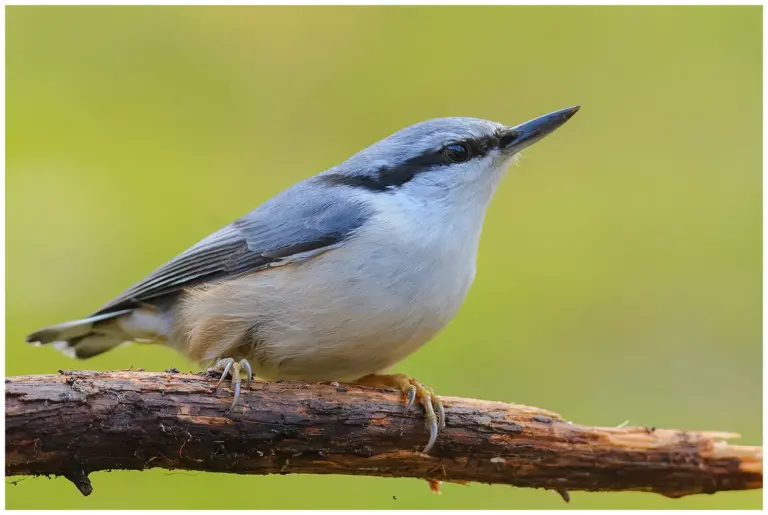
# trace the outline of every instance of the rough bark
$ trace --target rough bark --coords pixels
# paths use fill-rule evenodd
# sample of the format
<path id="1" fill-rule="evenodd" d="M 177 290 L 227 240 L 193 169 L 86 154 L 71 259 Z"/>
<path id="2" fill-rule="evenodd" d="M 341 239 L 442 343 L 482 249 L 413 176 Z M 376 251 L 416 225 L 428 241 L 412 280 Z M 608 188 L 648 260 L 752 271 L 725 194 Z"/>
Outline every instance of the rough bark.
<path id="1" fill-rule="evenodd" d="M 6 475 L 59 475 L 67 477 L 87 496 L 92 490 L 88 477 L 89 472 L 114 469 L 140 470 L 154 467 L 249 474 L 292 473 L 343 474 L 422 478 L 430 481 L 483 482 L 558 490 L 567 500 L 567 490 L 615 491 L 628 490 L 656 492 L 671 497 L 728 490 L 762 488 L 762 448 L 729 444 L 723 440 L 739 435 L 636 427 L 592 427 L 573 424 L 554 413 L 539 408 L 462 398 L 448 398 L 447 425 L 429 456 L 420 452 L 427 439 L 421 407 L 403 414 L 403 398 L 398 392 L 343 384 L 287 382 L 254 383 L 234 412 L 228 415 L 232 391 L 224 387 L 212 394 L 214 379 L 177 373 L 61 371 L 59 375 L 10 377 L 6 379 Z"/>

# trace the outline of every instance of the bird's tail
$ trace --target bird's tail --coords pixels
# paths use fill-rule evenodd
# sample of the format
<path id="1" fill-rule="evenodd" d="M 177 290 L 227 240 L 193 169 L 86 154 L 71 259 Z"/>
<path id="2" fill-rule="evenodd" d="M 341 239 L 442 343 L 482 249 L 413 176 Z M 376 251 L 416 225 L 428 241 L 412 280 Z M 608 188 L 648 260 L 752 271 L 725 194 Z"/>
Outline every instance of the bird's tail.
<path id="1" fill-rule="evenodd" d="M 132 309 L 126 309 L 97 315 L 48 327 L 35 332 L 26 337 L 27 342 L 38 345 L 51 344 L 56 348 L 68 355 L 80 359 L 86 359 L 101 354 L 126 342 L 133 338 L 123 330 L 118 322 L 121 317 L 129 316 L 136 310 Z"/>

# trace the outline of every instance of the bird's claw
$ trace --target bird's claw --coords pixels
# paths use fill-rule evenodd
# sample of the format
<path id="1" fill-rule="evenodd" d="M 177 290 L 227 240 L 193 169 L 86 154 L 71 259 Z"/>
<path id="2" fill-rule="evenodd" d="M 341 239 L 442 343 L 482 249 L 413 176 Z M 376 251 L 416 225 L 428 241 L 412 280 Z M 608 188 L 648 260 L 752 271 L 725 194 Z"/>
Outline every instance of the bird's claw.
<path id="1" fill-rule="evenodd" d="M 232 358 L 222 358 L 210 370 L 216 372 L 220 372 L 221 376 L 213 391 L 216 391 L 222 383 L 226 376 L 230 374 L 232 378 L 232 386 L 234 393 L 234 397 L 229 412 L 232 413 L 240 396 L 241 388 L 241 371 L 245 369 L 246 375 L 247 385 L 250 386 L 253 376 L 252 368 L 249 362 L 245 358 L 237 362 Z"/>
<path id="2" fill-rule="evenodd" d="M 439 430 L 446 428 L 446 417 L 444 403 L 431 389 L 404 374 L 394 374 L 392 375 L 372 375 L 362 378 L 359 383 L 375 386 L 395 387 L 404 393 L 406 397 L 406 404 L 404 412 L 408 411 L 414 404 L 417 399 L 425 410 L 426 426 L 430 434 L 428 442 L 422 452 L 426 454 L 431 450 L 436 442 Z"/>
<path id="3" fill-rule="evenodd" d="M 216 363 L 214 370 L 221 373 L 220 379 L 219 380 L 214 388 L 214 390 L 218 389 L 221 384 L 232 368 L 235 363 L 234 359 L 230 358 L 225 358 Z M 234 381 L 235 374 L 233 374 L 233 379 Z M 223 369 L 219 370 L 220 367 L 223 367 Z"/>
<path id="4" fill-rule="evenodd" d="M 438 429 L 445 429 L 446 425 L 446 418 L 444 402 L 438 397 L 435 397 L 434 402 L 437 409 L 437 417 L 439 424 Z"/>
<path id="5" fill-rule="evenodd" d="M 426 425 L 430 433 L 430 437 L 427 444 L 422 452 L 426 454 L 431 450 L 436 442 L 439 430 L 444 429 L 446 424 L 445 420 L 446 416 L 443 401 L 436 395 L 432 389 L 423 385 L 414 379 L 403 377 L 400 381 L 401 390 L 405 390 L 407 401 L 406 412 L 413 403 L 415 399 L 418 399 L 420 404 L 424 407 L 425 411 Z"/>
<path id="6" fill-rule="evenodd" d="M 413 405 L 417 395 L 416 391 L 416 387 L 411 385 L 409 389 L 405 392 L 407 401 L 405 408 L 404 407 L 404 412 L 408 412 Z"/>

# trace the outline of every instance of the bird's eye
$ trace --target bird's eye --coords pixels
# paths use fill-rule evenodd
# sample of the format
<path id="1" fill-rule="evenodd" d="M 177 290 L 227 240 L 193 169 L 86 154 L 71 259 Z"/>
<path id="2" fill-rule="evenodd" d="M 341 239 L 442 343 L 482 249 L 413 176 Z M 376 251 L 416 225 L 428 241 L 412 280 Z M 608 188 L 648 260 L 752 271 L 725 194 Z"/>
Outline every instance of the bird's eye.
<path id="1" fill-rule="evenodd" d="M 461 163 L 467 161 L 470 157 L 470 152 L 466 145 L 462 144 L 453 144 L 446 147 L 443 151 L 444 155 L 453 163 Z"/>

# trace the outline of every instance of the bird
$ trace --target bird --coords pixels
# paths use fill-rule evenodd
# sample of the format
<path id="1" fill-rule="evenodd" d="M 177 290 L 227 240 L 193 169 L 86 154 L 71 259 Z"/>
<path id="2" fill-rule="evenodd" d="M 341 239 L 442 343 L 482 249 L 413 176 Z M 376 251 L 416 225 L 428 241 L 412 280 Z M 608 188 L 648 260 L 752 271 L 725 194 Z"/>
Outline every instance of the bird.
<path id="1" fill-rule="evenodd" d="M 87 317 L 38 330 L 25 338 L 31 344 L 52 346 L 77 359 L 94 357 L 127 342 L 145 342 L 168 346 L 220 376 L 214 392 L 228 376 L 234 393 L 230 413 L 238 403 L 242 382 L 284 380 L 337 381 L 397 389 L 405 395 L 405 411 L 418 402 L 423 408 L 429 439 L 422 452 L 429 454 L 446 422 L 445 404 L 433 390 L 406 374 L 386 372 L 435 337 L 458 312 L 475 277 L 478 248 L 487 208 L 504 174 L 522 150 L 563 126 L 580 108 L 574 105 L 513 126 L 471 117 L 436 118 L 408 126 L 367 147 L 345 161 L 284 190 L 245 215 L 194 244 Z"/>

